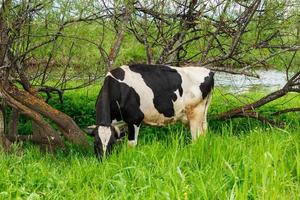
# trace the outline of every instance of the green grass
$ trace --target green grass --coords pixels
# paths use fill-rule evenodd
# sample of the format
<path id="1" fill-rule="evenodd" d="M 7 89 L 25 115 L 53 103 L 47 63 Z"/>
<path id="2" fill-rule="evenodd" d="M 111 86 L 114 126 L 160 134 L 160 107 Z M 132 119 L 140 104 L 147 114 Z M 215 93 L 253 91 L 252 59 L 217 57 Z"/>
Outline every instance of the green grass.
<path id="1" fill-rule="evenodd" d="M 112 155 L 101 162 L 94 157 L 92 151 L 80 151 L 73 148 L 67 151 L 54 154 L 41 153 L 37 148 L 30 145 L 21 153 L 1 154 L 0 159 L 0 199 L 28 198 L 33 199 L 179 199 L 300 199 L 300 141 L 299 130 L 284 130 L 269 128 L 254 128 L 246 134 L 237 135 L 232 128 L 224 126 L 221 132 L 216 133 L 212 131 L 204 138 L 200 138 L 196 143 L 190 143 L 187 131 L 182 126 L 178 125 L 159 129 L 145 127 L 141 130 L 138 148 L 128 148 L 124 142 L 120 144 Z"/>
<path id="2" fill-rule="evenodd" d="M 214 93 L 212 104 L 209 111 L 209 132 L 206 136 L 191 144 L 189 130 L 180 124 L 159 128 L 142 125 L 137 148 L 128 148 L 125 140 L 116 146 L 114 153 L 101 162 L 96 159 L 92 147 L 85 150 L 70 146 L 66 149 L 52 154 L 40 152 L 36 146 L 29 144 L 21 144 L 23 152 L 16 145 L 16 151 L 10 154 L 0 153 L 0 199 L 300 199 L 300 115 L 296 113 L 286 114 L 278 118 L 285 121 L 288 126 L 284 129 L 273 128 L 251 119 L 237 119 L 225 122 L 210 119 L 216 114 L 238 105 L 242 102 L 250 102 L 262 96 L 261 92 L 240 96 L 238 100 L 231 96 L 222 94 L 217 88 Z M 65 101 L 62 105 L 55 102 L 55 97 L 50 103 L 72 116 L 81 127 L 94 122 L 94 102 L 100 86 L 93 86 L 88 89 L 65 94 Z M 292 94 L 260 109 L 267 115 L 274 109 L 282 109 L 289 106 L 294 107 L 299 104 L 299 96 Z"/>

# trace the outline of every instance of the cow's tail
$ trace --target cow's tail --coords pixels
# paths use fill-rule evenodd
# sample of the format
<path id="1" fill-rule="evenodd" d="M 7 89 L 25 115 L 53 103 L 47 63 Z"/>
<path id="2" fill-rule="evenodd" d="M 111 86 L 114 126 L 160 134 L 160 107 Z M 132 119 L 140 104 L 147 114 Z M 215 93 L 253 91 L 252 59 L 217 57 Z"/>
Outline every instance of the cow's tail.
<path id="1" fill-rule="evenodd" d="M 215 85 L 214 78 L 214 74 L 216 74 L 212 71 L 211 70 L 209 74 L 211 83 L 211 87 L 210 96 L 212 93 Z"/>
<path id="2" fill-rule="evenodd" d="M 200 85 L 200 89 L 202 93 L 202 98 L 205 99 L 206 99 L 206 97 L 210 94 L 214 87 L 214 72 L 211 71 L 207 74 L 209 75 L 205 77 L 203 82 Z"/>
<path id="3" fill-rule="evenodd" d="M 212 95 L 214 87 L 214 72 L 210 72 L 208 78 L 207 82 L 208 92 L 206 97 L 204 98 L 205 102 L 204 118 L 205 120 L 207 115 L 208 109 L 208 108 L 210 104 L 212 97 Z"/>
<path id="4" fill-rule="evenodd" d="M 207 96 L 205 99 L 205 112 L 207 112 L 209 106 L 212 98 L 212 90 Z"/>
<path id="5" fill-rule="evenodd" d="M 208 78 L 209 76 L 208 80 L 209 78 L 208 83 L 210 91 L 209 89 L 209 96 L 211 94 L 213 89 L 214 89 L 214 74 L 216 74 L 212 71 L 210 71 L 209 74 Z"/>
<path id="6" fill-rule="evenodd" d="M 208 84 L 208 93 L 207 98 L 206 107 L 208 106 L 211 100 L 211 98 L 213 91 L 215 83 L 214 82 L 214 72 L 210 71 L 209 73 Z"/>

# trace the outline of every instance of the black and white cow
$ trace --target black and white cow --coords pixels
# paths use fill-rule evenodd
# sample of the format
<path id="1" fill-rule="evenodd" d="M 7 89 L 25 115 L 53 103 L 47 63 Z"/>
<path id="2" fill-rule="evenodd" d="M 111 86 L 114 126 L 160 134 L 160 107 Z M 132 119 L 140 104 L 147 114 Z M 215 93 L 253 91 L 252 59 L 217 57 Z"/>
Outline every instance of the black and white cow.
<path id="1" fill-rule="evenodd" d="M 94 144 L 96 154 L 100 158 L 107 152 L 111 151 L 113 145 L 120 136 L 120 132 L 112 125 L 114 122 L 123 121 L 128 124 L 128 144 L 134 147 L 137 143 L 139 128 L 142 122 L 151 125 L 162 126 L 179 120 L 189 125 L 193 141 L 200 135 L 205 133 L 207 126 L 207 112 L 211 97 L 211 93 L 214 86 L 214 73 L 205 68 L 199 67 L 188 67 L 180 68 L 162 65 L 154 65 L 136 64 L 128 66 L 122 66 L 107 73 L 103 86 L 99 94 L 96 105 L 96 126 L 94 130 L 95 139 Z"/>

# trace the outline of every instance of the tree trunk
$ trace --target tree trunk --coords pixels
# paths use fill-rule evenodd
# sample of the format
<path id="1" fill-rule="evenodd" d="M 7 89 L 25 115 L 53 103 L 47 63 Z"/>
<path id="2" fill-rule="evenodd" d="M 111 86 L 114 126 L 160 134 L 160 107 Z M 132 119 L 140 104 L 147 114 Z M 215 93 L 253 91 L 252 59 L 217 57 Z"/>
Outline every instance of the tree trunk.
<path id="1" fill-rule="evenodd" d="M 43 130 L 44 136 L 45 137 L 37 137 L 33 135 L 27 136 L 17 136 L 17 140 L 24 140 L 24 138 L 28 138 L 25 140 L 30 140 L 35 143 L 43 143 L 49 145 L 51 149 L 55 149 L 57 147 L 64 147 L 64 144 L 62 140 L 59 136 L 53 129 L 43 118 L 39 113 L 31 109 L 25 105 L 13 98 L 8 92 L 2 88 L 4 87 L 0 87 L 1 92 L 3 96 L 3 99 L 12 107 L 16 109 L 30 118 Z M 15 139 L 13 136 L 11 139 L 13 142 Z"/>
<path id="2" fill-rule="evenodd" d="M 8 151 L 10 148 L 11 143 L 10 142 L 6 137 L 5 134 L 5 121 L 3 109 L 1 105 L 0 106 L 0 149 L 1 147 L 6 151 Z"/>
<path id="3" fill-rule="evenodd" d="M 13 108 L 12 111 L 11 117 L 10 120 L 9 129 L 8 133 L 9 137 L 14 137 L 16 138 L 18 134 L 18 130 L 19 118 L 19 111 L 17 109 Z"/>
<path id="4" fill-rule="evenodd" d="M 12 85 L 6 85 L 3 93 L 6 93 L 7 98 L 9 97 L 23 106 L 26 107 L 25 111 L 27 114 L 31 113 L 31 117 L 41 128 L 44 127 L 46 122 L 43 120 L 36 120 L 37 116 L 41 119 L 40 114 L 50 119 L 59 127 L 63 134 L 65 138 L 75 144 L 81 145 L 88 146 L 88 143 L 83 132 L 72 119 L 72 118 L 60 111 L 55 109 L 46 103 L 41 99 L 25 91 L 20 90 Z M 40 123 L 43 121 L 43 124 Z M 23 111 L 24 113 L 24 108 Z"/>
<path id="5" fill-rule="evenodd" d="M 37 126 L 39 125 L 33 121 L 32 122 L 32 135 L 30 139 L 39 146 L 41 150 L 43 150 L 53 152 L 56 148 L 56 146 L 47 145 L 49 144 L 48 140 L 50 140 L 46 137 L 45 136 L 44 130 L 39 127 L 41 126 Z M 19 139 L 21 139 L 20 137 Z"/>

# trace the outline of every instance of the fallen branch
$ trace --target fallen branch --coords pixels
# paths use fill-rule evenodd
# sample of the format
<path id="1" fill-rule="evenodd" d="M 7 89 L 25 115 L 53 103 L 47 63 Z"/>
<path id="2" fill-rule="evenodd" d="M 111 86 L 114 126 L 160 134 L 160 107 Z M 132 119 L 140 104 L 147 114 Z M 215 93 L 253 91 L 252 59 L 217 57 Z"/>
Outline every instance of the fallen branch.
<path id="1" fill-rule="evenodd" d="M 291 112 L 300 112 L 300 107 L 296 107 L 298 108 L 290 108 L 282 110 L 280 110 L 274 113 L 271 114 L 273 115 L 278 115 Z"/>
<path id="2" fill-rule="evenodd" d="M 39 113 L 31 109 L 27 106 L 17 100 L 8 92 L 2 87 L 0 87 L 4 100 L 12 107 L 16 109 L 33 120 L 40 128 L 44 130 L 43 133 L 43 138 L 47 138 L 47 144 L 49 145 L 50 149 L 54 149 L 57 147 L 64 147 L 64 144 L 62 140 L 59 136 L 53 129 L 43 118 Z M 10 137 L 14 138 L 17 136 L 7 135 Z"/>
<path id="3" fill-rule="evenodd" d="M 246 112 L 243 112 L 235 115 L 230 118 L 232 118 L 247 117 L 255 119 L 261 121 L 262 123 L 269 124 L 273 126 L 276 126 L 280 128 L 284 128 L 285 124 L 284 123 L 275 121 L 276 120 L 269 119 L 254 111 L 250 111 Z"/>
<path id="4" fill-rule="evenodd" d="M 25 112 L 25 114 L 30 116 L 30 118 L 34 119 L 41 118 L 36 123 L 43 126 L 48 126 L 48 123 L 39 124 L 42 120 L 40 114 L 50 119 L 59 127 L 65 138 L 75 144 L 89 146 L 88 142 L 86 140 L 85 136 L 83 132 L 69 116 L 57 110 L 50 106 L 41 99 L 25 91 L 19 89 L 12 85 L 8 85 L 4 88 L 0 88 L 3 92 L 11 106 L 16 108 L 21 111 Z M 20 104 L 18 106 L 14 104 Z M 50 129 L 49 132 L 53 132 Z"/>
<path id="5" fill-rule="evenodd" d="M 299 92 L 300 94 L 299 80 L 300 82 L 300 71 L 296 73 L 295 73 L 293 77 L 288 80 L 286 84 L 283 88 L 271 93 L 256 101 L 252 103 L 241 106 L 230 110 L 220 114 L 217 118 L 221 120 L 224 120 L 237 117 L 250 117 L 258 119 L 258 120 L 268 122 L 268 123 L 276 125 L 273 122 L 257 113 L 255 110 L 260 107 L 264 105 L 280 98 L 284 96 L 290 92 Z M 293 110 L 298 111 L 299 108 L 295 108 L 293 109 L 287 109 L 284 111 L 278 111 L 278 115 L 281 112 L 288 112 Z M 280 127 L 284 125 L 282 124 L 281 123 Z"/>

